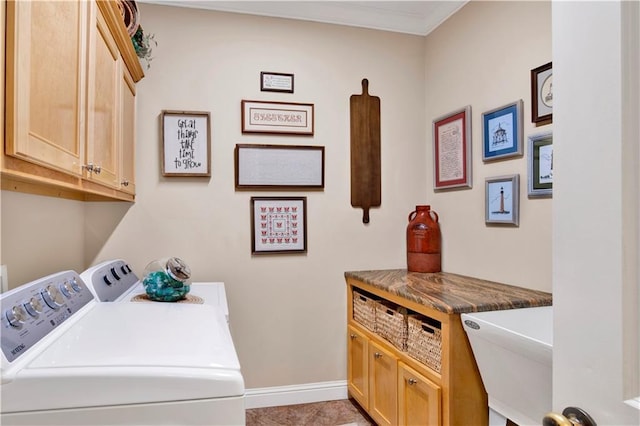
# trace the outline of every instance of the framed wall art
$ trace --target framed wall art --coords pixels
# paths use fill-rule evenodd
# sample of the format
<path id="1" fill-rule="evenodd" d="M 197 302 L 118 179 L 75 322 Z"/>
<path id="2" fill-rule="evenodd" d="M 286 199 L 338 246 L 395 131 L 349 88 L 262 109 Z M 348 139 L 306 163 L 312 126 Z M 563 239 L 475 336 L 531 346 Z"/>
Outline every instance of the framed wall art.
<path id="1" fill-rule="evenodd" d="M 522 99 L 514 102 L 486 112 L 482 114 L 483 142 L 483 161 L 490 161 L 523 155 L 523 124 L 522 126 L 523 103 Z"/>
<path id="2" fill-rule="evenodd" d="M 161 114 L 162 160 L 162 176 L 210 176 L 210 156 L 211 152 L 210 129 L 210 112 L 205 112 L 163 110 Z"/>
<path id="3" fill-rule="evenodd" d="M 553 89 L 552 85 L 553 79 L 552 66 L 552 62 L 548 63 L 531 70 L 531 88 L 532 110 L 532 122 L 546 124 L 547 121 L 551 122 L 553 109 Z"/>
<path id="4" fill-rule="evenodd" d="M 261 101 L 241 100 L 242 128 L 242 134 L 249 134 L 256 133 L 269 134 L 292 135 L 305 135 L 312 136 L 314 133 L 314 104 L 298 103 L 270 102 Z"/>
<path id="5" fill-rule="evenodd" d="M 298 190 L 302 189 L 315 190 L 324 188 L 324 146 L 272 145 L 244 144 L 237 144 L 235 150 L 235 189 L 274 190 Z"/>
<path id="6" fill-rule="evenodd" d="M 519 174 L 512 175 L 487 178 L 485 182 L 485 224 L 503 224 L 519 226 Z"/>
<path id="7" fill-rule="evenodd" d="M 433 120 L 432 130 L 433 134 L 434 176 L 434 190 L 440 190 L 466 187 L 471 188 L 472 184 L 471 161 L 471 105 L 463 108 Z"/>
<path id="8" fill-rule="evenodd" d="M 251 197 L 251 216 L 252 254 L 307 253 L 306 209 L 306 197 Z"/>
<path id="9" fill-rule="evenodd" d="M 553 175 L 553 153 L 552 132 L 528 136 L 528 140 L 529 144 L 528 149 L 528 197 L 552 197 Z"/>
<path id="10" fill-rule="evenodd" d="M 294 93 L 294 75 L 292 74 L 269 72 L 260 72 L 260 90 L 267 92 L 275 92 Z"/>

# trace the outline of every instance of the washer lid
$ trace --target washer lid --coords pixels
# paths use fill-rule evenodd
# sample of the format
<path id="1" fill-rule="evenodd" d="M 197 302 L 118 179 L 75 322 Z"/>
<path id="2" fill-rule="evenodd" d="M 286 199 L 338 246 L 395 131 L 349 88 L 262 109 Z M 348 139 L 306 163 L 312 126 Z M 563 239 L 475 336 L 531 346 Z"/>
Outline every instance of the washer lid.
<path id="1" fill-rule="evenodd" d="M 105 303 L 99 304 L 48 347 L 29 365 L 28 369 L 47 368 L 94 367 L 167 367 L 210 368 L 240 370 L 240 366 L 225 318 L 221 310 L 209 305 L 182 305 L 168 302 L 151 304 L 135 303 Z"/>

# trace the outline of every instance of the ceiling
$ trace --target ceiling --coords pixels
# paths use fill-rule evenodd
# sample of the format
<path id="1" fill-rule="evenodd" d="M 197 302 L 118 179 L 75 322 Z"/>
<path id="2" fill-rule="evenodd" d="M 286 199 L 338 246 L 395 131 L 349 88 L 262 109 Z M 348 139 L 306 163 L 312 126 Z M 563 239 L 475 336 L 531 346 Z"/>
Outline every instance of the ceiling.
<path id="1" fill-rule="evenodd" d="M 467 3 L 468 0 L 462 1 L 447 0 L 443 1 L 301 1 L 292 0 L 284 1 L 245 1 L 241 0 L 231 1 L 179 0 L 138 0 L 138 2 L 223 11 L 303 20 L 367 28 L 419 35 L 425 35 L 429 33 Z"/>

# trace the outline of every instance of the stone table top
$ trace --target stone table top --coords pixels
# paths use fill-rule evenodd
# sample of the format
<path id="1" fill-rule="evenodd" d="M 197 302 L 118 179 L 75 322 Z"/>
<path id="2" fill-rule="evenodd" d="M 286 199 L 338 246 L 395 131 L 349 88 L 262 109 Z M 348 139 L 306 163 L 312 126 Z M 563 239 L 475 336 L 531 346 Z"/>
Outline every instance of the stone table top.
<path id="1" fill-rule="evenodd" d="M 409 272 L 405 269 L 392 269 L 388 270 L 348 271 L 344 273 L 345 277 L 359 280 L 376 288 L 442 312 L 452 314 L 544 306 L 552 306 L 552 295 L 549 293 L 446 272 L 430 273 Z"/>

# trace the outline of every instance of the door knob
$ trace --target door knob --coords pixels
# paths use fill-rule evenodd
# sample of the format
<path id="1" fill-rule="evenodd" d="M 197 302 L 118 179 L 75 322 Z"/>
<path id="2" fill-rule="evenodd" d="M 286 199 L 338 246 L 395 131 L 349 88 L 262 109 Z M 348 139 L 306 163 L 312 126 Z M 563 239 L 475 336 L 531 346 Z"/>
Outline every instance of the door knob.
<path id="1" fill-rule="evenodd" d="M 596 422 L 582 409 L 575 407 L 568 407 L 563 410 L 562 414 L 551 412 L 545 415 L 542 422 L 543 426 L 597 426 Z"/>

